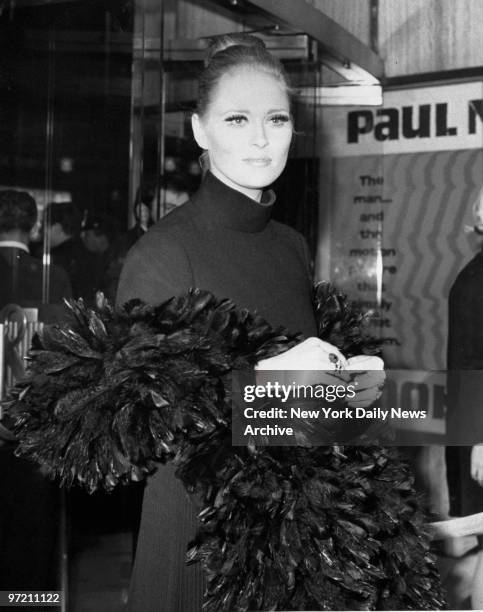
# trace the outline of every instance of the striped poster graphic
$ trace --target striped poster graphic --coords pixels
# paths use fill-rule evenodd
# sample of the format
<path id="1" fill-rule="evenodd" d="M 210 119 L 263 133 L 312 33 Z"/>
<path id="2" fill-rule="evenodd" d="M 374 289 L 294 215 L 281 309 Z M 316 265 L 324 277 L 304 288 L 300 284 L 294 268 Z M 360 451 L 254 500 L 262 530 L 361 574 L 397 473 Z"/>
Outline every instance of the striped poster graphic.
<path id="1" fill-rule="evenodd" d="M 481 246 L 474 233 L 465 233 L 464 226 L 472 224 L 471 206 L 483 183 L 483 150 L 475 149 L 333 158 L 331 218 L 331 279 L 353 299 L 358 300 L 364 309 L 377 308 L 382 312 L 378 323 L 373 327 L 374 333 L 384 339 L 384 357 L 388 367 L 397 368 L 440 370 L 446 368 L 447 300 L 450 287 L 460 269 L 472 258 Z"/>

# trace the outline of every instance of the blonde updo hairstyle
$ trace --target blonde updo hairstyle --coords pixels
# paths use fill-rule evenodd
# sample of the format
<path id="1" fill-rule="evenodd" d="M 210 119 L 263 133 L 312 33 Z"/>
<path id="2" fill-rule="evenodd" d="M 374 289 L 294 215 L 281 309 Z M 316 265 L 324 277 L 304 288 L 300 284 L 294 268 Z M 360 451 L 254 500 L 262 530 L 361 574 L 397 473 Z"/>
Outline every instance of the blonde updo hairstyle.
<path id="1" fill-rule="evenodd" d="M 290 88 L 287 75 L 280 61 L 267 50 L 262 40 L 252 35 L 235 33 L 213 37 L 207 51 L 207 56 L 204 69 L 199 76 L 199 82 L 197 112 L 200 117 L 204 116 L 208 109 L 219 81 L 224 75 L 242 67 L 251 67 L 265 72 L 271 75 L 282 83 L 290 100 Z"/>

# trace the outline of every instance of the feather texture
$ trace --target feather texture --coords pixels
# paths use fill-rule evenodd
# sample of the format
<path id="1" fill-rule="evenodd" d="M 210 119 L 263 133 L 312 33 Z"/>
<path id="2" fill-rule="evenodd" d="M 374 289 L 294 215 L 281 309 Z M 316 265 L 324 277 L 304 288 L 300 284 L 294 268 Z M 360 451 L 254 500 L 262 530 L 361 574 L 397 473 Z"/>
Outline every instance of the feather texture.
<path id="1" fill-rule="evenodd" d="M 282 328 L 272 329 L 263 319 L 199 289 L 153 308 L 134 299 L 117 313 L 102 299 L 95 310 L 88 309 L 81 301 L 69 303 L 73 322 L 62 326 L 48 327 L 35 339 L 30 356 L 28 377 L 12 390 L 6 406 L 15 423 L 19 444 L 17 453 L 37 461 L 63 485 L 80 484 L 92 491 L 143 478 L 160 462 L 174 461 L 183 484 L 200 501 L 199 530 L 187 553 L 187 563 L 202 562 L 208 580 L 203 609 L 207 612 L 246 612 L 250 610 L 326 610 L 443 609 L 444 599 L 425 527 L 427 517 L 413 488 L 411 474 L 394 449 L 378 447 L 232 447 L 231 442 L 230 372 L 252 368 L 257 361 L 282 353 L 301 339 Z M 315 288 L 315 303 L 320 337 L 337 346 L 346 356 L 377 353 L 377 342 L 365 334 L 367 319 L 330 285 L 322 284 Z"/>

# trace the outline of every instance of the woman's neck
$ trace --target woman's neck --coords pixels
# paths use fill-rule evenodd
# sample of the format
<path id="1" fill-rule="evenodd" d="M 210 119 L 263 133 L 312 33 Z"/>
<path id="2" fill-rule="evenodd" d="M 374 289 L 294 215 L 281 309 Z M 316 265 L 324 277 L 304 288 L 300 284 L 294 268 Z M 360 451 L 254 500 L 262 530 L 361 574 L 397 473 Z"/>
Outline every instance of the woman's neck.
<path id="1" fill-rule="evenodd" d="M 210 167 L 210 172 L 219 180 L 225 184 L 229 187 L 238 191 L 244 195 L 257 202 L 260 202 L 263 194 L 263 189 L 259 189 L 244 187 L 231 180 L 221 173 L 214 167 Z"/>

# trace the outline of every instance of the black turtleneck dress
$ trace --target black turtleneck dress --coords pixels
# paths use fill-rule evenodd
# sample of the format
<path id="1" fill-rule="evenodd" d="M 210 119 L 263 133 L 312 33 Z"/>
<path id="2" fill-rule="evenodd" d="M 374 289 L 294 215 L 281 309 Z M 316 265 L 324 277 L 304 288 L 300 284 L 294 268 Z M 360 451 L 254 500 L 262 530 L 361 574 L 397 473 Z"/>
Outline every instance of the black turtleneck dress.
<path id="1" fill-rule="evenodd" d="M 139 298 L 152 304 L 158 304 L 193 287 L 209 290 L 220 298 L 230 298 L 240 307 L 259 312 L 272 326 L 282 325 L 307 337 L 315 335 L 316 329 L 311 296 L 312 286 L 307 249 L 303 237 L 292 229 L 271 219 L 271 212 L 275 197 L 272 192 L 266 192 L 260 204 L 224 184 L 208 172 L 200 189 L 189 202 L 174 211 L 152 227 L 130 251 L 121 275 L 117 297 L 118 306 L 133 298 Z M 201 612 L 203 583 L 200 565 L 186 567 L 185 551 L 196 530 L 196 509 L 181 483 L 175 478 L 173 466 L 162 466 L 149 478 L 145 492 L 139 537 L 131 582 L 128 611 L 134 612 Z"/>

